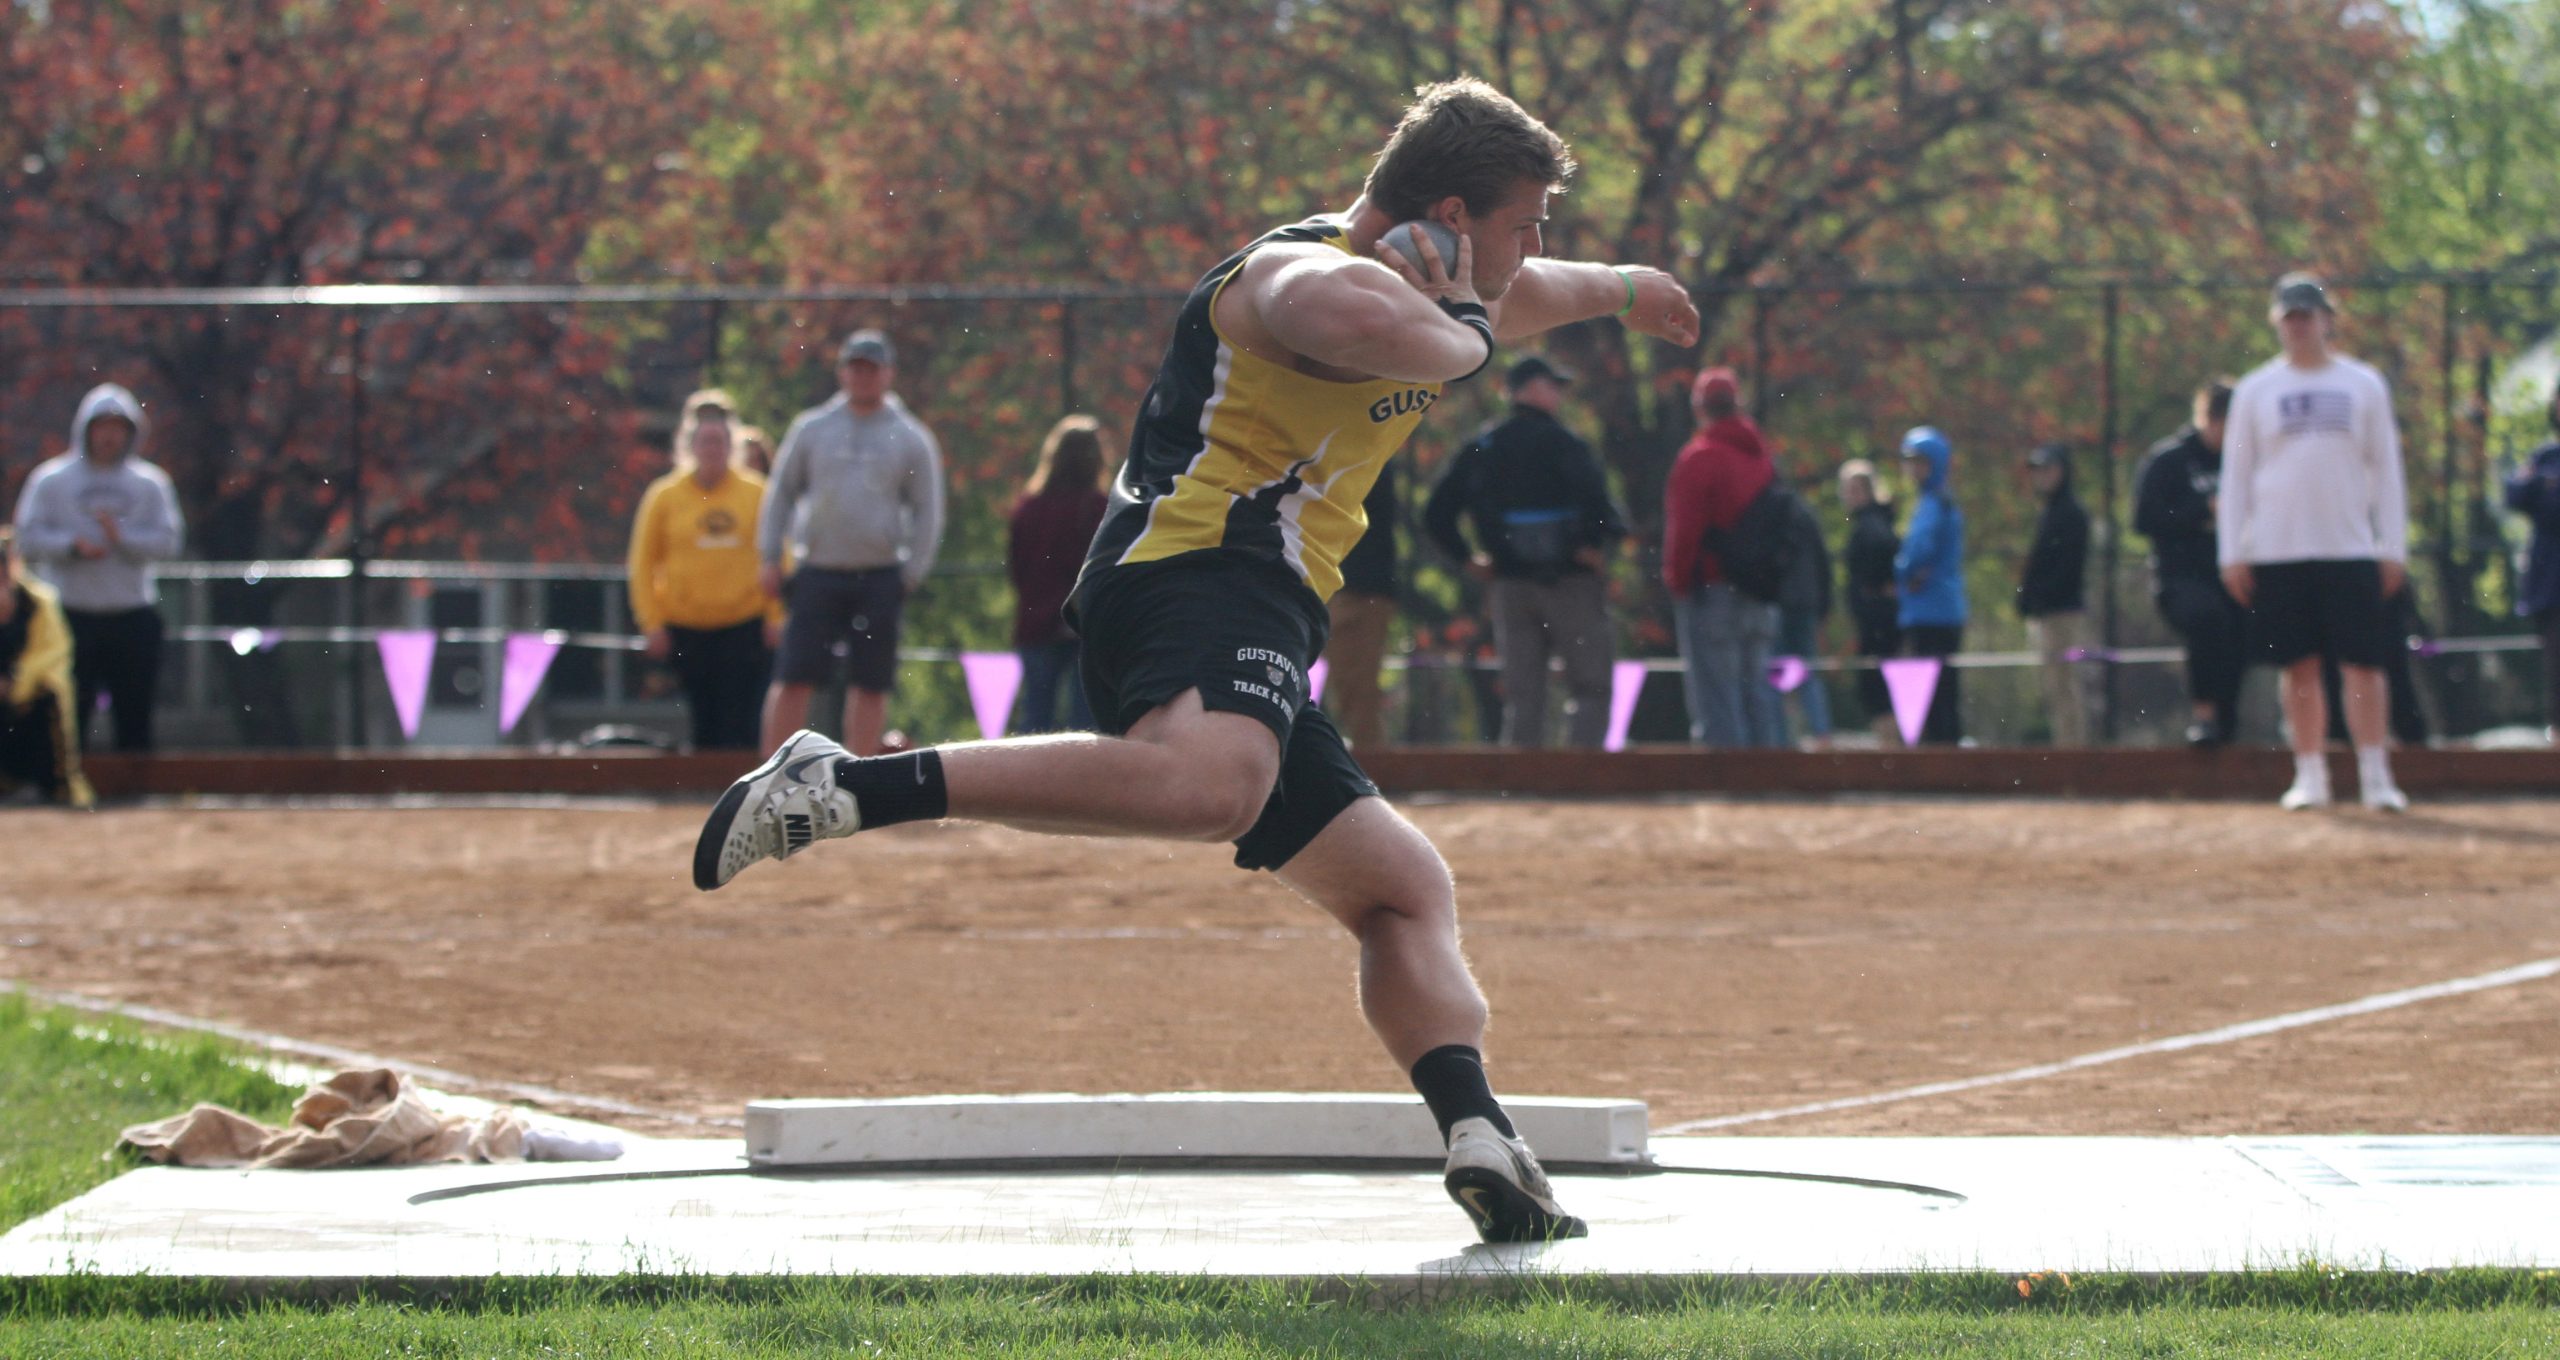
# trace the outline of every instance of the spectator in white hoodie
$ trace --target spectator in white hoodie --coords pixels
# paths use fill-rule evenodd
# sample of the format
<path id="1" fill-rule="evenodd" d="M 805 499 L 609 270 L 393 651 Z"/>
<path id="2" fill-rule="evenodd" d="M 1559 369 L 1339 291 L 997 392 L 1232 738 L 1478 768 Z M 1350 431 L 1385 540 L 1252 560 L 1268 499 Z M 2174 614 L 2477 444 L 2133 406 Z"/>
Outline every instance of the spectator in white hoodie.
<path id="1" fill-rule="evenodd" d="M 91 389 L 77 410 L 68 451 L 40 465 L 28 478 L 14 514 L 20 552 L 35 572 L 56 589 L 72 634 L 77 716 L 83 747 L 102 692 L 111 708 L 116 751 L 150 751 L 163 631 L 152 564 L 178 556 L 183 543 L 183 523 L 172 483 L 161 469 L 140 457 L 149 430 L 140 403 L 128 389 L 110 382 Z"/>
<path id="2" fill-rule="evenodd" d="M 2329 721 L 2320 668 L 2324 655 L 2340 665 L 2346 722 L 2356 749 L 2362 802 L 2371 809 L 2405 812 L 2408 802 L 2393 780 L 2388 761 L 2386 663 L 2394 645 L 2383 602 L 2405 582 L 2407 517 L 2404 469 L 2388 385 L 2375 369 L 2333 349 L 2335 311 L 2319 279 L 2292 272 L 2278 281 L 2270 314 L 2284 353 L 2245 376 L 2234 389 L 2226 428 L 2218 510 L 2219 556 L 2226 588 L 2249 613 L 2271 661 L 2282 670 L 2282 701 L 2296 762 L 2295 779 L 2280 801 L 2288 811 L 2324 806 L 2331 800 L 2323 747 Z"/>

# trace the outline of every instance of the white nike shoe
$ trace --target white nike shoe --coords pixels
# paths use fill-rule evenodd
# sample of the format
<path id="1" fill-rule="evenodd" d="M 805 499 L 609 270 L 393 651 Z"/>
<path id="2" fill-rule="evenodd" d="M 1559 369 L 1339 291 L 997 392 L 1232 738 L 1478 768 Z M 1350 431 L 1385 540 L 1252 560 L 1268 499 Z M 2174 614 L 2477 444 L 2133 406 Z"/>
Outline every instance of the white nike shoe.
<path id="1" fill-rule="evenodd" d="M 2405 793 L 2394 784 L 2385 783 L 2378 785 L 2367 784 L 2361 790 L 2361 801 L 2363 806 L 2372 810 L 2389 813 L 2406 813 L 2409 809 L 2409 801 Z"/>
<path id="2" fill-rule="evenodd" d="M 697 840 L 692 873 L 697 888 L 706 891 L 721 887 L 750 865 L 764 859 L 784 860 L 819 840 L 850 835 L 860 827 L 856 800 L 836 785 L 837 762 L 850 758 L 850 752 L 817 732 L 803 729 L 785 741 L 767 761 L 733 783 L 714 806 Z"/>
<path id="3" fill-rule="evenodd" d="M 1588 1236 L 1587 1223 L 1562 1211 L 1537 1160 L 1523 1140 L 1504 1137 L 1488 1119 L 1475 1117 L 1457 1120 L 1451 1127 L 1444 1182 L 1448 1194 L 1473 1220 L 1482 1239 L 1489 1243 L 1541 1242 Z"/>
<path id="4" fill-rule="evenodd" d="M 2286 811 L 2301 811 L 2328 807 L 2331 802 L 2331 793 L 2325 781 L 2315 782 L 2298 780 L 2280 797 L 2279 806 Z"/>

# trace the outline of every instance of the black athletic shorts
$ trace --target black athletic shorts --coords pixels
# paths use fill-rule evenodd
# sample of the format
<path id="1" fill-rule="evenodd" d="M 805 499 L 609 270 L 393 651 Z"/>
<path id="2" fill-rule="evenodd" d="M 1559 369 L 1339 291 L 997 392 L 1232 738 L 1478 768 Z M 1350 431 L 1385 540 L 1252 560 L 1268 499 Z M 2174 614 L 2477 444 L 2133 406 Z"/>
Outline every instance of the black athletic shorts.
<path id="1" fill-rule="evenodd" d="M 780 683 L 815 686 L 829 683 L 839 651 L 847 658 L 847 682 L 856 688 L 886 693 L 894 689 L 898 664 L 897 651 L 905 588 L 899 567 L 854 570 L 802 567 L 785 582 L 782 598 L 788 615 L 773 674 Z"/>
<path id="2" fill-rule="evenodd" d="M 2393 643 L 2381 594 L 2378 564 L 2370 559 L 2294 561 L 2253 565 L 2254 591 L 2249 618 L 2269 662 L 2281 668 L 2311 656 L 2323 656 L 2341 664 L 2381 668 L 2389 662 Z"/>
<path id="3" fill-rule="evenodd" d="M 1284 566 L 1228 549 L 1205 549 L 1154 562 L 1089 569 L 1068 605 L 1068 620 L 1082 638 L 1081 675 L 1098 726 L 1104 734 L 1121 735 L 1147 714 L 1188 690 L 1198 689 L 1205 709 L 1251 716 L 1271 730 L 1281 743 L 1281 773 L 1260 817 L 1235 844 L 1238 868 L 1281 868 L 1357 798 L 1378 794 L 1328 716 L 1308 702 L 1307 668 L 1324 649 L 1329 625 L 1327 612 L 1314 593 Z"/>

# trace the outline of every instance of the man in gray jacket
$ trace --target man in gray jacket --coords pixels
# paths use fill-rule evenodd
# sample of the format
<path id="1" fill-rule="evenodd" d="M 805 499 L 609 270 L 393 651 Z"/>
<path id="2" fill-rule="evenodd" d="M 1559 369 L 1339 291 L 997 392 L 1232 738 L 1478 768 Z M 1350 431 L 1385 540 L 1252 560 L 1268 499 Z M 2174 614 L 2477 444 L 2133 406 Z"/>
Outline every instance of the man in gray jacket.
<path id="1" fill-rule="evenodd" d="M 183 523 L 170 478 L 140 455 L 148 430 L 140 404 L 129 389 L 110 383 L 91 389 L 77 409 L 68 452 L 42 463 L 27 479 L 14 514 L 20 551 L 33 570 L 57 590 L 73 639 L 78 722 L 83 746 L 101 692 L 111 705 L 116 751 L 150 751 L 163 629 L 151 563 L 176 557 L 183 543 Z"/>
<path id="2" fill-rule="evenodd" d="M 787 620 L 764 710 L 765 744 L 777 747 L 804 723 L 813 690 L 828 680 L 840 648 L 849 666 L 843 722 L 844 745 L 859 755 L 879 754 L 888 696 L 895 683 L 899 626 L 905 598 L 929 573 L 943 528 L 942 478 L 938 442 L 892 390 L 895 354 L 885 334 L 866 328 L 850 334 L 840 350 L 838 396 L 797 416 L 782 441 L 765 493 L 758 534 L 765 590 L 785 602 Z"/>

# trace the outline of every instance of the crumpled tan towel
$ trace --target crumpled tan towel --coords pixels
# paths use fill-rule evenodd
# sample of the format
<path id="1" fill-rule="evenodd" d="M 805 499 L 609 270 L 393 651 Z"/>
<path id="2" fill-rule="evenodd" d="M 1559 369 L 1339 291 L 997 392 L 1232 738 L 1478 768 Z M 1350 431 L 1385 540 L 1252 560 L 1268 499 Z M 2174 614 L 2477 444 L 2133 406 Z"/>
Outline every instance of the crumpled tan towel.
<path id="1" fill-rule="evenodd" d="M 123 1129 L 121 1139 L 158 1163 L 202 1167 L 307 1168 L 403 1165 L 452 1161 L 513 1162 L 525 1160 L 528 1124 L 512 1110 L 499 1110 L 477 1120 L 436 1112 L 399 1073 L 385 1069 L 343 1071 L 308 1089 L 296 1105 L 291 1123 L 279 1131 L 219 1105 L 200 1104 L 185 1114 Z"/>

